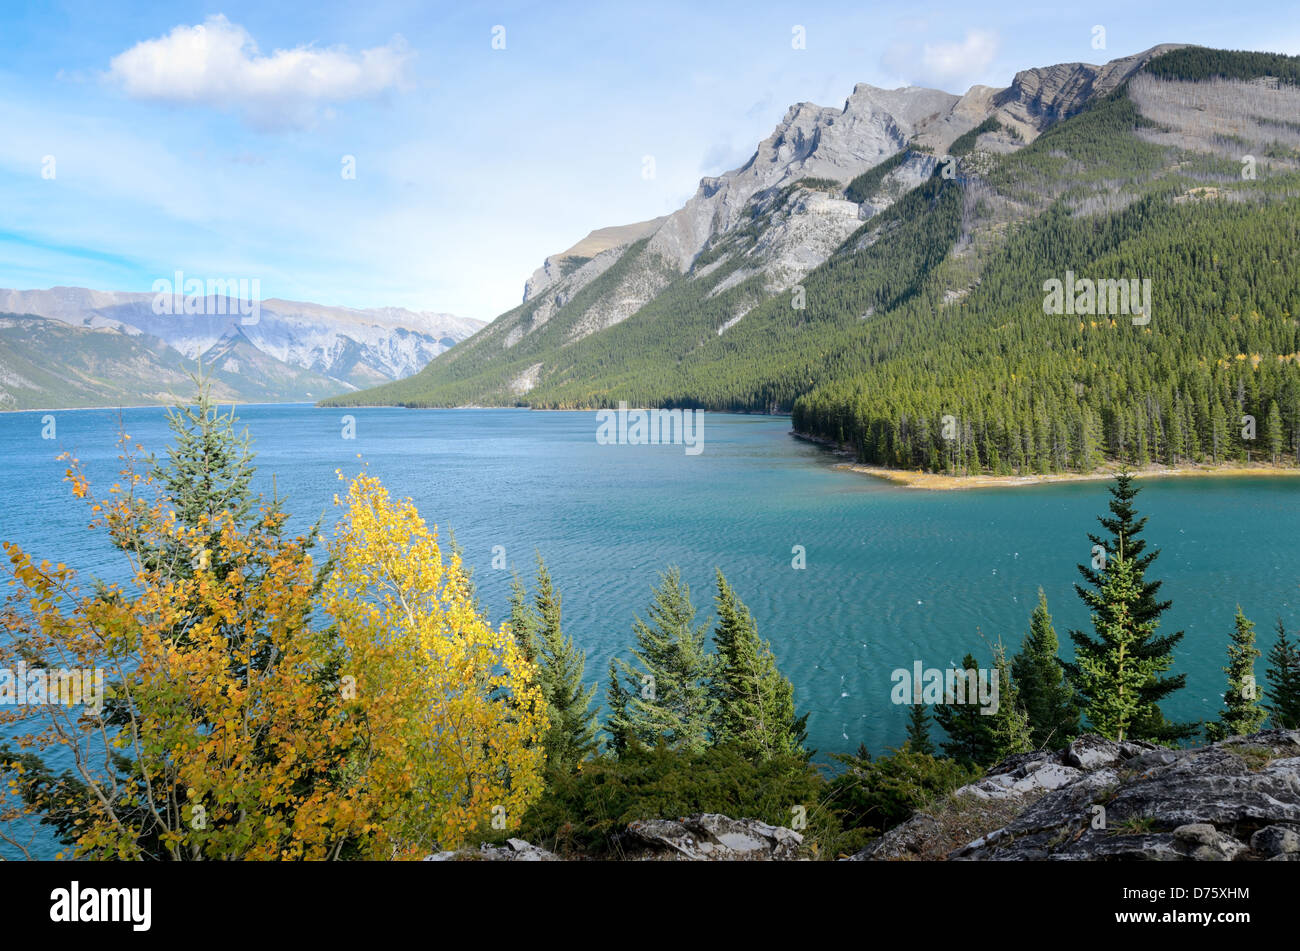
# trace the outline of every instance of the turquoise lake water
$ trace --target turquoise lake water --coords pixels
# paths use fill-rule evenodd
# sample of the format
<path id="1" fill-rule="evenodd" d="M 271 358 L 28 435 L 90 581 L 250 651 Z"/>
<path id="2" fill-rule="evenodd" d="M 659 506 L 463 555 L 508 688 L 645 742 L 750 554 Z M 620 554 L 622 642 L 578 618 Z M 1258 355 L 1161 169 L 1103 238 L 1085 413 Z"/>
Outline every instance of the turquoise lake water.
<path id="1" fill-rule="evenodd" d="M 831 455 L 789 436 L 789 418 L 707 414 L 702 454 L 688 456 L 681 446 L 597 445 L 595 414 L 509 410 L 354 410 L 356 439 L 342 438 L 341 411 L 281 405 L 240 408 L 258 453 L 258 487 L 269 491 L 273 477 L 301 526 L 323 514 L 332 526 L 338 469 L 354 475 L 363 458 L 394 494 L 411 496 L 428 522 L 455 530 L 493 623 L 504 618 L 510 571 L 492 569 L 493 546 L 504 546 L 509 563 L 531 579 L 534 550 L 542 552 L 563 595 L 566 629 L 588 653 L 588 678 L 602 686 L 610 654 L 630 647 L 634 614 L 644 615 L 658 571 L 679 564 L 704 618 L 711 614 L 714 566 L 721 567 L 748 605 L 791 681 L 819 758 L 865 744 L 874 752 L 902 742 L 907 708 L 890 704 L 891 670 L 956 664 L 968 650 L 987 665 L 996 637 L 1017 650 L 1041 584 L 1068 654 L 1067 630 L 1089 622 L 1072 586 L 1108 497 L 1105 482 L 949 492 L 914 491 L 834 468 Z M 1173 718 L 1212 718 L 1221 702 L 1225 645 L 1237 604 L 1255 621 L 1265 650 L 1279 614 L 1291 629 L 1300 625 L 1300 479 L 1180 479 L 1144 481 L 1138 508 L 1150 518 L 1145 537 L 1162 551 L 1148 577 L 1165 580 L 1161 595 L 1174 601 L 1164 626 L 1187 631 L 1174 670 L 1188 673 L 1188 686 L 1164 706 Z M 0 414 L 0 535 L 43 557 L 107 577 L 120 577 L 121 558 L 86 529 L 86 509 L 72 499 L 56 454 L 75 450 L 102 493 L 117 472 L 117 411 L 59 411 L 56 440 L 41 439 L 43 413 Z M 132 438 L 162 452 L 168 435 L 161 409 L 131 409 L 120 414 Z M 806 549 L 806 569 L 792 568 L 793 546 Z"/>

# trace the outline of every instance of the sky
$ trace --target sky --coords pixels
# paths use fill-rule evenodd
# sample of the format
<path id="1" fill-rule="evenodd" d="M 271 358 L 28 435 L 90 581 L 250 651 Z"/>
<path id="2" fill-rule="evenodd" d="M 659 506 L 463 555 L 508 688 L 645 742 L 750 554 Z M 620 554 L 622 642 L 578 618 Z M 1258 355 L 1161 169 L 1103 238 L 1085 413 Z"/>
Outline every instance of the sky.
<path id="1" fill-rule="evenodd" d="M 725 2 L 493 3 L 387 0 L 332 2 L 5 2 L 0 5 L 0 287 L 27 289 L 66 285 L 142 292 L 179 270 L 187 277 L 259 280 L 262 295 L 354 307 L 399 306 L 489 320 L 520 302 L 525 279 L 549 254 L 565 250 L 593 229 L 669 214 L 692 196 L 701 177 L 741 166 L 795 102 L 841 107 L 855 84 L 933 86 L 960 94 L 976 83 L 1005 87 L 1018 69 L 1064 62 L 1106 62 L 1167 41 L 1300 54 L 1300 4 L 1290 0 L 1243 3 L 1143 2 L 1057 4 Z"/>

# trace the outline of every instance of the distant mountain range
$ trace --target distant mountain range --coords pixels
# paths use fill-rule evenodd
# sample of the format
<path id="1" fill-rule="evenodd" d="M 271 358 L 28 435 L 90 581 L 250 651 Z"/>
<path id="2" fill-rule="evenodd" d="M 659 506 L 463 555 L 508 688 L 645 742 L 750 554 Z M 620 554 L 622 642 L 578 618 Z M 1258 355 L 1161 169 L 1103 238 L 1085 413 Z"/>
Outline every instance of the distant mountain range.
<path id="1" fill-rule="evenodd" d="M 190 391 L 190 374 L 202 363 L 221 398 L 242 401 L 310 401 L 404 378 L 483 326 L 484 322 L 442 313 L 415 312 L 399 308 L 355 309 L 273 299 L 261 301 L 255 317 L 241 315 L 235 300 L 201 297 L 200 313 L 156 314 L 152 293 L 105 292 L 71 286 L 44 290 L 0 290 L 0 409 L 49 408 L 167 402 Z"/>
<path id="2" fill-rule="evenodd" d="M 684 207 L 662 219 L 598 230 L 533 273 L 521 303 L 412 377 L 327 400 L 332 405 L 607 407 L 619 404 L 792 413 L 796 430 L 850 448 L 863 463 L 944 471 L 1039 472 L 1092 468 L 1102 461 L 1184 463 L 1300 459 L 1300 57 L 1168 44 L 1100 65 L 1070 63 L 1020 71 L 1006 88 L 974 87 L 961 96 L 934 89 L 857 86 L 839 109 L 797 103 L 741 168 L 704 180 Z M 1147 287 L 1155 316 L 1134 314 L 1117 292 Z M 1050 310 L 1044 292 L 1076 278 L 1067 307 Z"/>

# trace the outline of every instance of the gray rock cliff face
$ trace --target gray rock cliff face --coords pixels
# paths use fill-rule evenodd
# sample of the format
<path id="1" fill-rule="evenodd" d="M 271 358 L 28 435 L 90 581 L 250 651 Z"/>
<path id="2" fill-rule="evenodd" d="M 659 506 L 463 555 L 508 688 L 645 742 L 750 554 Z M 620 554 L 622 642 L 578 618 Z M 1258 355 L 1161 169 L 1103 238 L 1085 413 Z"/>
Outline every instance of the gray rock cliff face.
<path id="1" fill-rule="evenodd" d="M 699 254 L 755 220 L 754 215 L 773 194 L 802 179 L 824 179 L 842 186 L 908 147 L 920 150 L 886 177 L 880 189 L 854 210 L 834 207 L 835 197 L 801 201 L 792 210 L 765 218 L 762 245 L 748 252 L 741 271 L 715 293 L 758 273 L 768 294 L 786 289 L 826 259 L 863 219 L 870 218 L 926 179 L 954 139 L 993 116 L 1013 131 L 982 134 L 977 147 L 1001 153 L 1021 148 L 1051 124 L 1079 111 L 1091 98 L 1108 93 L 1154 55 L 1175 47 L 1163 46 L 1101 65 L 1070 63 L 1022 71 L 1006 89 L 975 85 L 962 96 L 913 86 L 890 90 L 859 83 L 840 108 L 795 103 L 742 167 L 701 180 L 696 192 L 681 208 L 664 218 L 595 231 L 568 251 L 548 257 L 525 285 L 524 302 L 541 300 L 530 321 L 504 316 L 512 325 L 497 336 L 507 350 L 565 308 L 583 288 L 601 276 L 636 240 L 649 239 L 629 268 L 627 278 L 572 319 L 569 343 L 628 319 L 667 287 L 673 275 L 690 272 Z M 514 381 L 513 390 L 526 392 L 528 381 Z"/>
<path id="2" fill-rule="evenodd" d="M 1089 100 L 1109 93 L 1153 57 L 1181 47 L 1181 44 L 1163 44 L 1134 55 L 1114 60 L 1100 66 L 1083 63 L 1062 64 L 1025 70 L 1017 73 L 1011 85 L 994 96 L 992 101 L 1000 121 L 1014 128 L 1029 142 L 1047 127 L 1080 111 Z"/>

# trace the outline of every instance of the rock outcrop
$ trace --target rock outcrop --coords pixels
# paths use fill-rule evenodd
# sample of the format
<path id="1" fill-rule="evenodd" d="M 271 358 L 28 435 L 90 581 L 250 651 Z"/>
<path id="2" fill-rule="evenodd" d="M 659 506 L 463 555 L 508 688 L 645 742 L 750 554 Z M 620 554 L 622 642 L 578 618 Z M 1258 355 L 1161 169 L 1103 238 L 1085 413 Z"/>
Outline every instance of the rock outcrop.
<path id="1" fill-rule="evenodd" d="M 1249 860 L 1300 861 L 1300 731 L 1271 730 L 1191 750 L 1169 749 L 1146 743 L 1116 743 L 1094 736 L 1083 736 L 1061 752 L 1023 754 L 1004 761 L 977 782 L 957 790 L 937 806 L 904 822 L 851 858 L 855 860 L 946 858 L 957 860 Z M 943 807 L 982 800 L 1022 806 L 1011 820 L 952 850 L 935 854 L 935 843 L 945 841 Z"/>
<path id="2" fill-rule="evenodd" d="M 426 857 L 424 861 L 559 861 L 555 854 L 518 838 L 509 838 L 504 846 L 493 846 L 485 843 L 477 850 L 445 851 Z"/>
<path id="3" fill-rule="evenodd" d="M 999 121 L 1016 130 L 1025 141 L 1030 141 L 1046 128 L 1080 111 L 1090 100 L 1107 94 L 1135 73 L 1153 57 L 1180 48 L 1181 44 L 1163 44 L 1140 53 L 1107 62 L 1103 65 L 1072 63 L 1024 70 L 1017 73 L 1011 85 L 994 96 L 993 103 Z"/>
<path id="4" fill-rule="evenodd" d="M 653 819 L 632 822 L 618 840 L 620 857 L 627 861 L 778 861 L 798 859 L 803 836 L 793 830 L 750 819 L 733 819 L 719 814 L 701 813 L 677 819 Z M 511 838 L 502 846 L 482 845 L 479 849 L 440 853 L 427 857 L 425 861 L 556 861 L 558 856 L 518 838 Z"/>
<path id="5" fill-rule="evenodd" d="M 798 859 L 803 836 L 789 828 L 771 825 L 752 819 L 736 820 L 717 814 L 703 813 L 676 820 L 661 819 L 636 821 L 630 824 L 624 836 L 625 846 L 630 847 L 632 854 L 644 859 L 724 861 L 773 861 Z"/>

